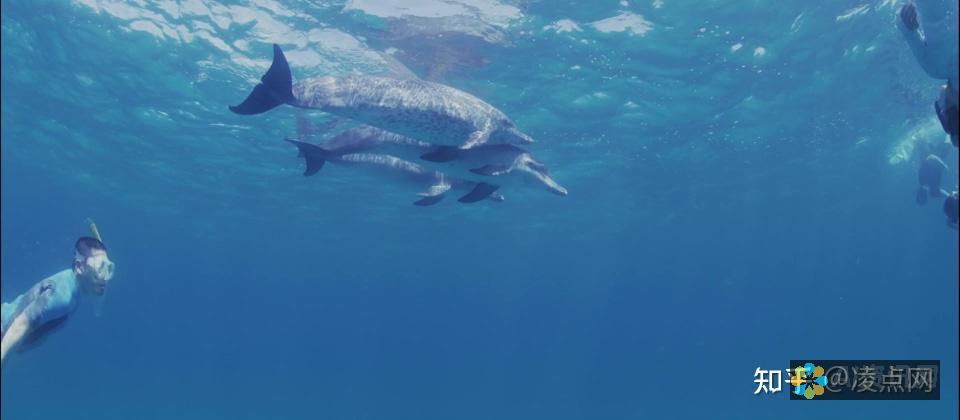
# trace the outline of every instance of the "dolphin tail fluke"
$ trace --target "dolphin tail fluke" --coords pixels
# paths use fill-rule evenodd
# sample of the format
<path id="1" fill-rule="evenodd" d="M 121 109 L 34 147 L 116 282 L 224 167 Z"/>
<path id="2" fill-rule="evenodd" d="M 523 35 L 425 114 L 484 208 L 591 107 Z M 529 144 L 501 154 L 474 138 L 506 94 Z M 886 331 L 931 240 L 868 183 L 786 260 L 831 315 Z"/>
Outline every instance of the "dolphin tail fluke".
<path id="1" fill-rule="evenodd" d="M 305 156 L 306 166 L 304 176 L 311 176 L 315 174 L 321 170 L 325 163 L 324 159 L 313 156 Z"/>
<path id="2" fill-rule="evenodd" d="M 458 156 L 460 149 L 452 146 L 437 146 L 430 151 L 422 155 L 421 154 L 421 159 L 431 162 L 449 162 L 455 160 Z"/>
<path id="3" fill-rule="evenodd" d="M 305 142 L 288 138 L 285 140 L 293 144 L 297 147 L 299 152 L 298 157 L 302 157 L 305 159 L 306 165 L 304 176 L 312 176 L 321 170 L 324 165 L 326 160 L 325 156 L 328 154 L 327 150 L 320 146 Z"/>
<path id="4" fill-rule="evenodd" d="M 261 83 L 256 86 L 250 94 L 241 104 L 228 107 L 232 112 L 243 115 L 251 115 L 265 112 L 277 106 L 294 101 L 292 89 L 292 78 L 289 66 L 285 57 L 279 46 L 274 44 L 274 57 L 271 66 L 261 79 Z"/>
<path id="5" fill-rule="evenodd" d="M 443 199 L 444 195 L 439 193 L 438 195 L 426 196 L 414 202 L 413 204 L 419 206 L 430 206 L 439 203 Z"/>
<path id="6" fill-rule="evenodd" d="M 499 186 L 486 183 L 478 183 L 470 192 L 458 199 L 459 202 L 464 203 L 473 203 L 479 201 L 488 197 L 496 191 L 499 187 Z"/>

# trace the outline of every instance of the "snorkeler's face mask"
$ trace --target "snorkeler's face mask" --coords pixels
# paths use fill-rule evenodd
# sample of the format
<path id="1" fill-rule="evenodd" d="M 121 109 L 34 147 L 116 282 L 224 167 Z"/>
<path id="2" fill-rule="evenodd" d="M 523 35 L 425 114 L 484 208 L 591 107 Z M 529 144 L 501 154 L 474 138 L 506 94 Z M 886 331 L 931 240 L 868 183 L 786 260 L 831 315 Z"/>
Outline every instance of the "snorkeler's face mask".
<path id="1" fill-rule="evenodd" d="M 110 261 L 105 252 L 98 252 L 86 259 L 85 264 L 90 271 L 94 274 L 95 282 L 99 286 L 105 286 L 108 281 L 114 276 L 115 264 L 111 261 Z"/>

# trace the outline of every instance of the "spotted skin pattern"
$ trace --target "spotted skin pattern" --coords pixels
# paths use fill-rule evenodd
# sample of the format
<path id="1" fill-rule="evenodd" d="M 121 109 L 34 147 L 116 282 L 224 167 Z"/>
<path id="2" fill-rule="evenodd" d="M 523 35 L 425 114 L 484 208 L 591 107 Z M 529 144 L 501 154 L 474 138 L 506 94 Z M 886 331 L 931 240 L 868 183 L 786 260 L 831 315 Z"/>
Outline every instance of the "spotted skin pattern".
<path id="1" fill-rule="evenodd" d="M 316 109 L 409 137 L 437 145 L 458 146 L 465 149 L 484 144 L 526 144 L 534 142 L 531 138 L 518 130 L 510 119 L 496 108 L 474 96 L 448 86 L 421 80 L 403 80 L 372 76 L 354 75 L 343 77 L 321 77 L 294 83 L 292 105 L 303 108 Z"/>

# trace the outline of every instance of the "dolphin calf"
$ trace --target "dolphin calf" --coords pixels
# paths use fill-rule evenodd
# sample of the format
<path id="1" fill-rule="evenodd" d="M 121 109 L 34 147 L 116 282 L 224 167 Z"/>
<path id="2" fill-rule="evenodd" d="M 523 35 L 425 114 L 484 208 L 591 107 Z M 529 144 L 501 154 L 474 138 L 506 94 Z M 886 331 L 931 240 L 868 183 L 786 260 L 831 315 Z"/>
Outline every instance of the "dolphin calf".
<path id="1" fill-rule="evenodd" d="M 330 140 L 319 145 L 315 145 L 314 159 L 320 161 L 329 158 L 356 153 L 372 153 L 390 155 L 406 161 L 411 161 L 436 172 L 441 172 L 456 178 L 502 186 L 532 186 L 544 189 L 558 195 L 564 196 L 568 194 L 567 190 L 552 178 L 546 166 L 537 160 L 528 151 L 513 145 L 483 145 L 464 150 L 453 146 L 438 146 L 369 126 L 361 126 L 344 131 Z M 433 159 L 439 155 L 442 159 Z"/>
<path id="2" fill-rule="evenodd" d="M 300 157 L 305 158 L 306 166 L 304 176 L 312 176 L 321 170 L 327 160 L 341 165 L 365 168 L 393 181 L 415 186 L 424 190 L 416 195 L 422 197 L 413 203 L 419 206 L 427 206 L 435 204 L 442 200 L 448 192 L 458 191 L 466 193 L 457 200 L 463 203 L 471 203 L 486 199 L 497 201 L 504 201 L 504 197 L 496 192 L 497 186 L 487 183 L 470 181 L 448 176 L 440 172 L 429 170 L 419 165 L 390 155 L 373 153 L 356 153 L 340 154 L 332 153 L 317 145 L 297 140 L 286 139 L 298 148 Z"/>
<path id="3" fill-rule="evenodd" d="M 246 115 L 262 113 L 283 104 L 304 108 L 317 109 L 405 136 L 436 144 L 454 146 L 467 149 L 484 144 L 532 144 L 533 139 L 519 130 L 507 116 L 493 106 L 474 96 L 449 86 L 417 79 L 408 80 L 373 76 L 355 75 L 340 77 L 319 77 L 293 83 L 290 68 L 280 47 L 275 44 L 272 65 L 245 100 L 240 105 L 228 107 L 234 113 Z"/>

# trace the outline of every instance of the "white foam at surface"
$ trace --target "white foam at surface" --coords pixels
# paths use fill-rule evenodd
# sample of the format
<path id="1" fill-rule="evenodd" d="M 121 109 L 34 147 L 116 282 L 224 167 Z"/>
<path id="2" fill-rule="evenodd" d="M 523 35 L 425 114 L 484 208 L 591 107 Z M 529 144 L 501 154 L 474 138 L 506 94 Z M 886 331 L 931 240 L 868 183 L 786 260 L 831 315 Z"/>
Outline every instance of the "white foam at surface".
<path id="1" fill-rule="evenodd" d="M 198 31 L 193 34 L 198 38 L 207 40 L 210 44 L 219 49 L 223 51 L 228 53 L 232 52 L 232 48 L 219 38 L 218 38 L 209 32 L 205 31 Z"/>
<path id="2" fill-rule="evenodd" d="M 205 3 L 200 0 L 184 0 L 179 2 L 179 9 L 181 14 L 186 15 L 203 16 L 207 16 L 211 14 L 210 10 Z"/>
<path id="3" fill-rule="evenodd" d="M 653 29 L 653 24 L 647 20 L 641 15 L 635 14 L 631 12 L 623 12 L 619 15 L 593 22 L 590 25 L 599 31 L 607 33 L 614 32 L 626 32 L 632 34 L 643 36 Z"/>
<path id="4" fill-rule="evenodd" d="M 376 68 L 384 66 L 385 60 L 356 37 L 336 29 L 318 28 L 305 33 L 294 29 L 297 22 L 289 19 L 316 21 L 311 17 L 288 10 L 279 2 L 272 0 L 253 0 L 246 4 L 225 6 L 218 3 L 199 0 L 188 0 L 178 3 L 167 0 L 144 1 L 92 0 L 74 0 L 75 4 L 88 8 L 97 13 L 109 15 L 121 21 L 120 26 L 124 29 L 148 34 L 160 40 L 189 43 L 202 39 L 217 49 L 225 52 L 233 64 L 259 71 L 262 63 L 261 57 L 247 57 L 238 51 L 255 51 L 262 54 L 262 49 L 250 47 L 258 43 L 274 43 L 297 46 L 286 50 L 292 61 L 305 66 L 324 66 L 328 69 L 333 55 L 359 68 Z M 230 28 L 232 24 L 252 25 L 242 40 L 227 39 L 222 31 Z M 458 3 L 462 9 L 464 4 L 496 3 L 491 1 L 470 0 Z M 504 16 L 514 16 L 509 13 L 500 13 Z"/>
<path id="5" fill-rule="evenodd" d="M 575 22 L 569 19 L 562 19 L 557 21 L 550 25 L 545 26 L 543 30 L 553 30 L 557 33 L 572 32 L 581 32 L 582 28 Z"/>
<path id="6" fill-rule="evenodd" d="M 344 7 L 344 10 L 356 10 L 366 14 L 383 18 L 401 18 L 407 16 L 433 18 L 440 18 L 460 16 L 468 16 L 477 18 L 485 23 L 504 28 L 523 15 L 518 8 L 493 0 L 394 0 L 390 1 L 368 0 L 349 0 Z"/>
<path id="7" fill-rule="evenodd" d="M 180 7 L 177 2 L 170 0 L 159 0 L 155 3 L 157 7 L 162 10 L 166 13 L 171 17 L 175 19 L 181 18 Z"/>
<path id="8" fill-rule="evenodd" d="M 193 32 L 190 29 L 183 25 L 177 25 L 176 28 L 180 40 L 188 43 L 193 42 L 194 36 Z"/>
<path id="9" fill-rule="evenodd" d="M 194 29 L 197 30 L 202 30 L 210 32 L 216 32 L 216 30 L 213 26 L 206 22 L 197 20 L 195 20 L 191 22 Z"/>
<path id="10" fill-rule="evenodd" d="M 220 5 L 215 5 L 211 7 L 212 14 L 210 17 L 218 27 L 222 29 L 226 29 L 230 27 L 232 20 L 232 18 L 229 13 L 229 9 L 227 7 Z"/>
<path id="11" fill-rule="evenodd" d="M 162 29 L 154 23 L 148 20 L 136 20 L 130 23 L 130 29 L 149 33 L 159 38 L 164 38 L 165 34 L 164 36 Z"/>
<path id="12" fill-rule="evenodd" d="M 296 16 L 296 13 L 282 6 L 279 2 L 272 0 L 251 0 L 251 3 L 257 7 L 265 10 L 270 12 L 275 15 L 290 17 Z"/>

